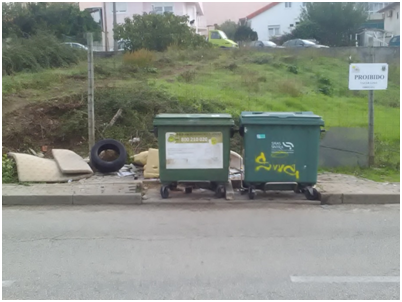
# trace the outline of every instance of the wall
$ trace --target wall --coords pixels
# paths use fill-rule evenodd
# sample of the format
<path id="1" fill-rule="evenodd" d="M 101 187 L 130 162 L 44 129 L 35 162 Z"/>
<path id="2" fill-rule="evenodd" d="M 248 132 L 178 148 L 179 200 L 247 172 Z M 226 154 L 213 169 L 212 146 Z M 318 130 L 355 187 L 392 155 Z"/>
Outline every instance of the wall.
<path id="1" fill-rule="evenodd" d="M 253 30 L 257 32 L 259 40 L 269 40 L 268 29 L 268 25 L 280 25 L 280 30 L 279 35 L 286 33 L 288 33 L 292 30 L 289 24 L 293 24 L 295 26 L 301 12 L 302 2 L 292 2 L 292 8 L 286 8 L 284 2 L 283 2 L 256 16 L 251 21 L 251 26 Z"/>
<path id="2" fill-rule="evenodd" d="M 400 6 L 398 5 L 393 9 L 393 13 L 391 18 L 386 15 L 388 15 L 388 11 L 385 12 L 384 28 L 385 30 L 390 32 L 394 35 L 400 35 Z"/>

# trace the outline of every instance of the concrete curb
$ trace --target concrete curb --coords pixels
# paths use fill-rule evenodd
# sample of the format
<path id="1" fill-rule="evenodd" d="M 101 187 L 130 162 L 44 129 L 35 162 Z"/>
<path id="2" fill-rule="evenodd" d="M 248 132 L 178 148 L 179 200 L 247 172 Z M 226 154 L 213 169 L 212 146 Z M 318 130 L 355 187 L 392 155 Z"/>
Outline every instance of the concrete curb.
<path id="1" fill-rule="evenodd" d="M 322 192 L 321 202 L 304 200 L 304 196 L 299 199 L 285 200 L 281 198 L 277 200 L 267 199 L 259 199 L 251 202 L 247 199 L 242 198 L 236 195 L 231 185 L 227 184 L 227 199 L 212 200 L 208 198 L 207 200 L 174 200 L 170 199 L 164 200 L 143 200 L 142 193 L 138 192 L 138 186 L 131 183 L 125 184 L 114 184 L 90 184 L 74 186 L 64 185 L 38 185 L 32 186 L 10 185 L 3 185 L 2 205 L 90 205 L 113 204 L 119 205 L 136 204 L 212 204 L 239 204 L 262 203 L 266 204 L 275 203 L 316 204 L 340 205 L 341 204 L 358 204 L 362 205 L 379 204 L 400 204 L 400 194 L 352 193 L 340 193 Z"/>
<path id="2" fill-rule="evenodd" d="M 356 194 L 350 193 L 341 194 L 335 193 L 322 193 L 321 203 L 324 204 L 334 205 L 343 204 L 400 204 L 400 194 L 374 194 L 354 193 Z"/>
<path id="3" fill-rule="evenodd" d="M 57 185 L 59 184 L 49 185 L 41 184 L 33 186 L 9 185 L 3 186 L 2 205 L 80 205 L 113 204 L 119 205 L 138 204 L 142 204 L 142 195 L 137 186 L 132 184 L 121 184 L 116 183 L 111 186 L 106 186 L 103 184 Z"/>
<path id="4" fill-rule="evenodd" d="M 16 195 L 10 195 L 2 196 L 2 205 L 92 205 L 113 204 L 117 205 L 138 204 L 142 204 L 142 198 L 141 193 L 135 193 L 131 195 L 102 195 L 98 196 L 90 195 L 35 195 L 28 196 Z"/>

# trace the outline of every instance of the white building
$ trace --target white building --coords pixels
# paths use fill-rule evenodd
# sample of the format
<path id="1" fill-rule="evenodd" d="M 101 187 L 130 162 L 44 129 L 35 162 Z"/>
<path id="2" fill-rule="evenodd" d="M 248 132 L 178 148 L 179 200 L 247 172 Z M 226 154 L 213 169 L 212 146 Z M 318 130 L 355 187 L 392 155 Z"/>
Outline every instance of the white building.
<path id="1" fill-rule="evenodd" d="M 253 13 L 249 14 L 246 18 L 252 29 L 257 32 L 259 40 L 268 40 L 276 36 L 280 36 L 284 34 L 289 33 L 297 26 L 302 9 L 306 2 L 272 2 Z M 369 15 L 375 14 L 379 10 L 387 6 L 390 2 L 366 2 L 366 8 Z"/>
<path id="2" fill-rule="evenodd" d="M 130 17 L 131 19 L 134 14 L 153 13 L 161 14 L 164 12 L 171 12 L 180 16 L 185 15 L 189 15 L 189 21 L 193 21 L 188 25 L 193 27 L 198 33 L 205 29 L 200 27 L 199 25 L 204 14 L 203 9 L 202 2 L 116 2 L 116 14 L 117 24 L 123 23 L 125 18 Z M 113 35 L 113 2 L 79 2 L 80 10 L 89 10 L 96 22 L 99 22 L 102 28 L 102 42 L 98 43 L 94 43 L 94 49 L 99 50 L 111 50 L 114 44 Z"/>
<path id="3" fill-rule="evenodd" d="M 247 21 L 252 29 L 257 32 L 259 40 L 268 40 L 276 36 L 280 36 L 293 30 L 299 22 L 299 18 L 303 7 L 303 2 L 272 2 L 251 14 L 246 17 Z"/>
<path id="4" fill-rule="evenodd" d="M 400 2 L 393 2 L 388 5 L 379 11 L 379 13 L 383 13 L 384 19 L 384 30 L 390 33 L 394 36 L 396 35 L 400 35 Z"/>

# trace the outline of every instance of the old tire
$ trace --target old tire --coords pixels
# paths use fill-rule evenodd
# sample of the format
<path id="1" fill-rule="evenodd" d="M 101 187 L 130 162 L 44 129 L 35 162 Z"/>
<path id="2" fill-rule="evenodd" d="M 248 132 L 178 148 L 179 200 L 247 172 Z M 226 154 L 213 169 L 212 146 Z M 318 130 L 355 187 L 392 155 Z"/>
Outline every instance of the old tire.
<path id="1" fill-rule="evenodd" d="M 125 148 L 123 144 L 116 140 L 110 139 L 106 139 L 97 142 L 91 149 L 90 160 L 91 164 L 94 168 L 100 172 L 105 173 L 115 172 L 120 170 L 124 165 L 126 161 L 127 157 L 127 153 Z M 107 150 L 112 150 L 117 153 L 117 158 L 112 161 L 106 161 L 101 158 L 100 157 L 101 152 Z"/>

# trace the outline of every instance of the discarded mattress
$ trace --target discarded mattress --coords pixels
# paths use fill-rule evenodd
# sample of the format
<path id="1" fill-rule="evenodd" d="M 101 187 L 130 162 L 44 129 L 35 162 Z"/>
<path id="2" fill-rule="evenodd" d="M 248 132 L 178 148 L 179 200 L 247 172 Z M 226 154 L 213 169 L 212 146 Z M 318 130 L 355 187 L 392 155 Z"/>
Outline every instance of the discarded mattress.
<path id="1" fill-rule="evenodd" d="M 148 152 L 147 161 L 145 166 L 144 167 L 144 178 L 158 178 L 159 176 L 159 153 L 158 149 L 149 148 Z"/>
<path id="2" fill-rule="evenodd" d="M 66 182 L 70 180 L 78 180 L 92 176 L 93 172 L 89 165 L 77 154 L 69 150 L 57 149 L 53 154 L 55 158 L 54 160 L 39 157 L 27 154 L 17 153 L 9 153 L 15 159 L 17 167 L 18 177 L 20 182 Z"/>
<path id="3" fill-rule="evenodd" d="M 147 164 L 148 152 L 150 151 L 144 151 L 140 153 L 133 156 L 133 160 L 134 164 L 144 166 Z"/>

